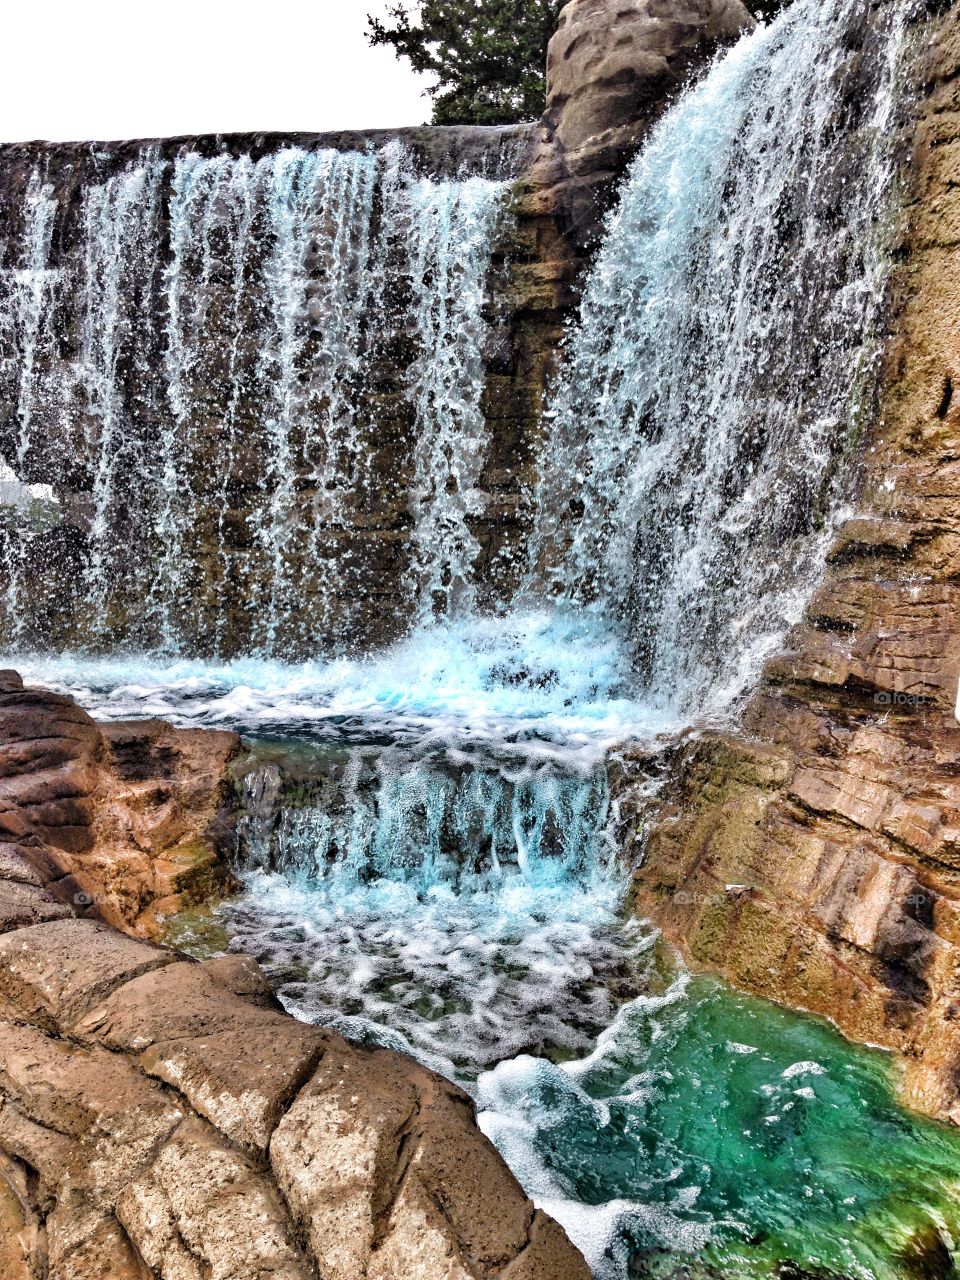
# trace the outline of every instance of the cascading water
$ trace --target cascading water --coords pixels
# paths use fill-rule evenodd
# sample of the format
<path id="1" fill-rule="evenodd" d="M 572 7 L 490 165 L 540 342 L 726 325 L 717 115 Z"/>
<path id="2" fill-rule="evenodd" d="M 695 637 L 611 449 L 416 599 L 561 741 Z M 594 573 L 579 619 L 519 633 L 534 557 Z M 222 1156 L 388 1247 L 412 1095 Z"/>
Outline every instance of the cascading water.
<path id="1" fill-rule="evenodd" d="M 162 169 L 156 157 L 148 154 L 143 163 L 87 193 L 82 216 L 84 236 L 83 285 L 83 341 L 80 371 L 83 399 L 83 440 L 92 477 L 90 534 L 84 586 L 95 635 L 108 635 L 109 602 L 123 585 L 118 579 L 115 549 L 118 540 L 132 535 L 126 509 L 148 510 L 149 491 L 143 482 L 149 463 L 129 420 L 123 366 L 145 391 L 152 382 L 143 339 L 152 337 L 157 269 L 156 238 L 159 218 Z M 24 602 L 18 597 L 11 599 L 11 612 L 20 617 Z M 128 518 L 118 527 L 120 513 Z"/>
<path id="2" fill-rule="evenodd" d="M 19 472 L 27 464 L 32 444 L 32 426 L 45 389 L 34 374 L 45 336 L 44 320 L 49 311 L 56 273 L 48 266 L 56 206 L 51 190 L 35 175 L 26 196 L 26 224 L 20 262 L 10 273 L 7 304 L 0 313 L 0 339 L 4 347 L 4 367 L 7 379 L 13 384 L 18 430 L 11 452 Z M 12 639 L 19 639 L 23 625 L 18 609 L 25 556 L 33 531 L 29 521 L 24 521 L 25 528 L 20 538 L 8 540 L 5 604 L 11 623 Z"/>
<path id="3" fill-rule="evenodd" d="M 362 630 L 382 592 L 383 543 L 400 546 L 393 577 L 410 579 L 408 613 L 424 620 L 470 608 L 476 543 L 467 524 L 484 506 L 477 482 L 486 457 L 487 431 L 481 410 L 488 273 L 509 184 L 483 175 L 427 177 L 399 141 L 377 150 L 285 149 L 259 159 L 183 152 L 170 161 L 149 150 L 108 180 L 87 186 L 79 216 L 59 210 L 38 170 L 28 198 L 22 245 L 0 291 L 0 324 L 6 378 L 18 388 L 13 464 L 72 483 L 71 467 L 51 458 L 48 413 L 39 418 L 33 407 L 55 386 L 69 389 L 58 412 L 63 454 L 90 476 L 82 550 L 82 602 L 73 640 L 96 647 L 210 652 L 230 642 L 266 655 L 310 653 Z M 5 542 L 7 633 L 41 642 L 47 629 L 41 598 L 22 578 L 23 536 Z M 51 266 L 53 229 L 61 217 L 60 237 L 80 243 Z M 57 356 L 81 328 L 74 359 Z M 386 520 L 390 528 L 378 539 L 363 535 Z M 387 455 L 376 472 L 369 463 L 383 449 Z"/>
<path id="4" fill-rule="evenodd" d="M 909 5 L 887 3 L 879 12 L 860 59 L 850 54 L 864 40 L 862 6 L 845 0 L 795 4 L 775 24 L 744 40 L 661 122 L 631 170 L 586 293 L 580 324 L 569 340 L 540 468 L 532 558 L 562 600 L 622 624 L 634 650 L 640 698 L 685 717 L 726 703 L 754 679 L 760 663 L 801 611 L 822 560 L 833 514 L 850 478 L 850 454 L 869 417 L 879 345 L 890 228 L 887 206 L 898 153 L 893 118 L 900 102 Z"/>
<path id="5" fill-rule="evenodd" d="M 497 216 L 497 196 L 484 179 L 469 179 L 463 193 L 422 181 L 411 193 L 410 201 L 415 219 L 412 238 L 418 249 L 413 256 L 413 290 L 417 300 L 417 326 L 424 340 L 418 361 L 410 372 L 422 434 L 417 443 L 413 506 L 420 621 L 430 622 L 438 605 L 443 613 L 469 614 L 476 603 L 472 567 L 481 547 L 469 528 L 469 517 L 481 514 L 486 503 L 479 483 L 486 456 L 486 427 L 480 403 L 486 374 L 482 360 L 485 297 L 484 280 L 489 258 L 491 235 Z"/>
<path id="6" fill-rule="evenodd" d="M 652 793 L 677 728 L 734 704 L 801 605 L 850 482 L 858 434 L 872 408 L 909 13 L 905 0 L 800 0 L 773 24 L 746 37 L 667 113 L 632 168 L 567 345 L 530 497 L 527 583 L 509 614 L 479 617 L 486 472 L 494 445 L 483 413 L 492 326 L 489 285 L 509 184 L 475 172 L 431 177 L 399 143 L 347 151 L 290 147 L 261 156 L 141 153 L 127 169 L 87 189 L 77 240 L 83 271 L 55 257 L 44 174 L 37 171 L 0 302 L 1 373 L 16 414 L 14 477 L 0 474 L 18 514 L 5 536 L 10 640 L 38 635 L 25 585 L 46 443 L 31 405 L 62 405 L 62 492 L 89 492 L 83 565 L 84 645 L 127 653 L 16 656 L 27 677 L 71 692 L 101 717 L 162 716 L 184 725 L 233 726 L 248 735 L 238 859 L 245 890 L 232 902 L 171 924 L 182 946 L 241 946 L 260 958 L 290 1010 L 415 1054 L 473 1092 L 483 1123 L 533 1195 L 567 1226 L 601 1280 L 649 1277 L 902 1280 L 901 1257 L 916 1232 L 960 1233 L 956 1142 L 897 1111 L 884 1066 L 845 1047 L 829 1031 L 677 975 L 648 929 L 623 911 L 633 852 L 642 848 L 644 780 Z M 414 629 L 385 651 L 333 643 L 348 636 L 376 640 L 379 614 Z M 618 812 L 610 771 L 630 771 L 631 812 Z M 83 316 L 81 343 L 64 318 Z"/>

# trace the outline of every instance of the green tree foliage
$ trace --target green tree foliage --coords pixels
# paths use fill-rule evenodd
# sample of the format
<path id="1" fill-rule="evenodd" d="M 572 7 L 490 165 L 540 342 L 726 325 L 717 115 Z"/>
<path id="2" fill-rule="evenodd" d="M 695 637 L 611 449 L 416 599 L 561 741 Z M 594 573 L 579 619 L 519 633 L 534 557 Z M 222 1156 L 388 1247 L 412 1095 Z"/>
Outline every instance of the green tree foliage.
<path id="1" fill-rule="evenodd" d="M 433 99 L 434 124 L 508 124 L 538 118 L 544 109 L 546 52 L 565 0 L 424 0 L 420 3 L 393 3 L 386 22 L 368 16 L 370 44 L 391 46 L 400 57 L 406 57 L 415 71 L 433 74 L 437 84 L 428 91 Z"/>

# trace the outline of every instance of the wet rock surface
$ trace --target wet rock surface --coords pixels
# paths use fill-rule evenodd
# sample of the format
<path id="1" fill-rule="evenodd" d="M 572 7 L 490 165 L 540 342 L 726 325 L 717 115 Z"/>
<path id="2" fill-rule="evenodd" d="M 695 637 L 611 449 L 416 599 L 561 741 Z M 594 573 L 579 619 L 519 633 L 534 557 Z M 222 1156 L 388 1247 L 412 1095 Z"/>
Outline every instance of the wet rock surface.
<path id="1" fill-rule="evenodd" d="M 906 1097 L 925 1112 L 960 1123 L 960 990 L 956 984 L 960 957 L 960 729 L 954 712 L 960 661 L 960 601 L 956 581 L 957 521 L 956 442 L 958 415 L 952 392 L 960 351 L 956 281 L 960 264 L 956 231 L 960 212 L 953 160 L 960 117 L 960 19 L 950 8 L 932 32 L 915 142 L 912 201 L 893 286 L 893 336 L 889 346 L 879 427 L 867 452 L 859 511 L 838 533 L 822 583 L 787 651 L 768 664 L 763 685 L 746 709 L 742 737 L 707 733 L 688 743 L 671 803 L 652 831 L 636 887 L 636 908 L 659 923 L 695 964 L 717 970 L 737 986 L 831 1018 L 851 1038 L 887 1046 L 906 1055 Z"/>
<path id="2" fill-rule="evenodd" d="M 223 769 L 236 748 L 231 735 L 195 731 L 184 743 L 176 731 L 156 723 L 100 728 L 68 699 L 23 686 L 6 672 L 0 681 L 0 775 L 3 785 L 0 944 L 0 1272 L 6 1280 L 209 1280 L 315 1280 L 318 1272 L 327 1280 L 588 1280 L 588 1269 L 555 1223 L 534 1209 L 492 1146 L 476 1129 L 472 1102 L 458 1089 L 393 1052 L 355 1047 L 331 1031 L 298 1023 L 281 1010 L 254 961 L 235 955 L 200 964 L 117 930 L 103 916 L 143 929 L 150 915 L 124 916 L 122 884 L 149 870 L 149 806 L 124 817 L 128 787 L 181 786 L 185 755 L 194 763 L 185 805 L 204 795 L 198 762 Z M 108 858 L 110 841 L 138 832 L 140 856 Z M 69 891 L 86 885 L 80 905 Z"/>
<path id="3" fill-rule="evenodd" d="M 665 3 L 661 0 L 574 0 L 562 10 L 557 31 L 549 44 L 546 131 L 554 168 L 541 158 L 544 198 L 555 205 L 575 244 L 586 245 L 595 238 L 622 176 L 654 120 L 712 55 L 755 24 L 742 0 L 685 0 L 681 3 Z"/>
<path id="4" fill-rule="evenodd" d="M 236 734 L 176 729 L 155 721 L 100 726 L 70 699 L 42 689 L 24 688 L 16 673 L 0 673 L 0 923 L 4 926 L 60 920 L 72 912 L 91 915 L 150 936 L 164 915 L 207 897 L 224 881 L 219 859 L 229 835 L 227 825 L 231 788 L 226 767 L 240 749 Z"/>

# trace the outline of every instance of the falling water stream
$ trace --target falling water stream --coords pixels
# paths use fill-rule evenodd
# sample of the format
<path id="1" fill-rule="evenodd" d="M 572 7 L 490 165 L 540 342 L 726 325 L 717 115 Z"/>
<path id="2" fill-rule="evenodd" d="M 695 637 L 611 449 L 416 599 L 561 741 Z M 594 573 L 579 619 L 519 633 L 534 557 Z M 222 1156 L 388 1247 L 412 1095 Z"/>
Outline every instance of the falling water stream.
<path id="1" fill-rule="evenodd" d="M 527 504 L 523 583 L 511 608 L 484 614 L 478 605 L 490 432 L 482 401 L 496 319 L 490 283 L 509 215 L 510 174 L 473 168 L 438 176 L 398 141 L 357 150 L 286 148 L 260 156 L 147 150 L 84 192 L 72 258 L 57 256 L 53 189 L 38 168 L 0 283 L 0 378 L 16 424 L 1 480 L 8 661 L 106 719 L 152 717 L 243 732 L 237 899 L 171 921 L 172 938 L 201 955 L 232 946 L 256 954 L 292 1013 L 412 1054 L 473 1092 L 482 1123 L 532 1195 L 566 1226 L 600 1280 L 647 1277 L 905 1280 L 960 1248 L 960 1139 L 899 1110 L 889 1063 L 819 1025 L 678 972 L 651 929 L 624 911 L 631 870 L 642 853 L 642 799 L 655 795 L 667 746 L 701 720 L 728 717 L 802 607 L 854 479 L 858 440 L 873 411 L 896 190 L 896 110 L 910 90 L 907 0 L 799 0 L 775 22 L 741 39 L 660 121 L 630 170 L 563 352 Z M 85 483 L 77 643 L 66 653 L 36 645 L 52 598 L 27 589 L 33 554 L 72 502 L 75 472 Z M 350 641 L 392 610 L 402 638 L 382 647 Z M 631 779 L 632 810 L 620 811 L 622 777 Z"/>

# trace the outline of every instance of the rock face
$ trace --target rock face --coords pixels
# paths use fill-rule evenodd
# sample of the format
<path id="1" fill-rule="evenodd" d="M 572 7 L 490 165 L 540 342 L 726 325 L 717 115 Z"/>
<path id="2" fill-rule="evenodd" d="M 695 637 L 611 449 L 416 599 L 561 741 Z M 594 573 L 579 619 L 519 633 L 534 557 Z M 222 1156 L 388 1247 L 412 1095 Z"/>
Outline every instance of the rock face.
<path id="1" fill-rule="evenodd" d="M 218 792 L 211 779 L 236 750 L 232 734 L 180 733 L 160 724 L 109 726 L 108 736 L 67 698 L 23 687 L 14 672 L 0 677 L 0 1195 L 0 1272 L 5 1280 L 314 1280 L 557 1280 L 590 1280 L 587 1267 L 554 1222 L 534 1209 L 492 1146 L 476 1129 L 471 1101 L 460 1090 L 394 1053 L 352 1046 L 334 1033 L 296 1022 L 282 1011 L 253 961 L 238 955 L 200 964 L 117 930 L 104 917 L 142 929 L 182 886 L 174 874 L 192 804 L 206 818 Z"/>
<path id="2" fill-rule="evenodd" d="M 884 1045 L 906 1055 L 906 1095 L 917 1107 L 960 1123 L 960 730 L 955 714 L 960 657 L 960 466 L 956 460 L 960 413 L 953 392 L 960 365 L 960 189 L 955 181 L 960 143 L 960 14 L 954 5 L 935 20 L 919 113 L 909 221 L 894 280 L 894 322 L 878 428 L 868 454 L 859 512 L 839 532 L 823 581 L 787 651 L 771 663 L 744 716 L 744 737 L 705 735 L 687 745 L 672 803 L 652 830 L 636 891 L 637 910 L 652 916 L 697 965 L 713 968 L 740 987 L 830 1017 L 851 1037 Z"/>
<path id="3" fill-rule="evenodd" d="M 226 767 L 240 749 L 236 734 L 175 729 L 158 721 L 99 726 L 70 699 L 42 689 L 25 689 L 15 672 L 0 672 L 0 877 L 0 926 L 61 918 L 75 910 L 148 935 L 155 929 L 158 917 L 210 896 L 225 876 L 220 859 L 228 833 L 224 824 L 231 788 Z"/>
<path id="4" fill-rule="evenodd" d="M 561 13 L 557 31 L 549 45 L 547 107 L 544 119 L 548 144 L 554 151 L 554 174 L 544 164 L 545 198 L 553 203 L 574 243 L 584 246 L 594 239 L 621 177 L 654 120 L 691 77 L 716 52 L 755 24 L 741 0 L 572 0 Z"/>

